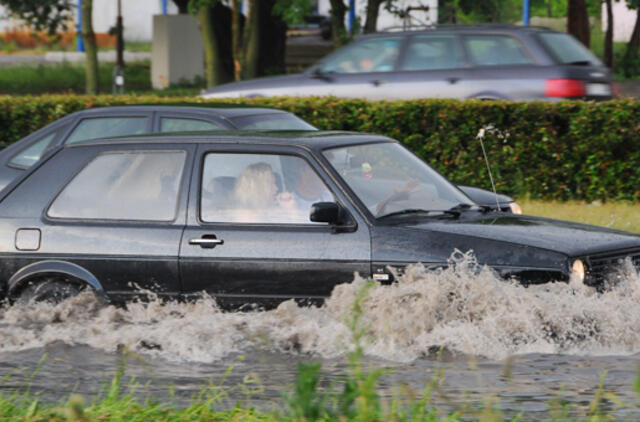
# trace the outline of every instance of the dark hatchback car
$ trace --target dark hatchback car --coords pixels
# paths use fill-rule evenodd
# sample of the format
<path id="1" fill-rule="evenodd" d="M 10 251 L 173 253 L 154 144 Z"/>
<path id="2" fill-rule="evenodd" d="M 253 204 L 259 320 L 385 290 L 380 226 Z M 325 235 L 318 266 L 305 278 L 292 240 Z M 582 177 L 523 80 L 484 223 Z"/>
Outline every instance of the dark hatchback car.
<path id="1" fill-rule="evenodd" d="M 52 123 L 9 146 L 0 152 L 0 189 L 39 160 L 46 151 L 62 144 L 70 144 L 89 139 L 132 135 L 139 134 L 187 131 L 240 130 L 316 130 L 316 128 L 293 114 L 281 110 L 266 108 L 218 106 L 213 107 L 201 106 L 196 107 L 147 105 L 148 106 L 117 106 L 89 109 L 70 114 Z"/>
<path id="2" fill-rule="evenodd" d="M 527 27 L 508 25 L 444 25 L 425 30 L 379 33 L 358 37 L 355 41 L 331 54 L 303 73 L 292 75 L 257 79 L 226 84 L 208 90 L 202 95 L 207 98 L 275 96 L 328 96 L 375 99 L 455 98 L 462 99 L 552 100 L 571 98 L 602 100 L 611 99 L 611 71 L 589 50 L 568 34 L 541 27 Z"/>
<path id="3" fill-rule="evenodd" d="M 90 109 L 77 112 L 64 117 L 18 141 L 0 152 L 0 190 L 38 161 L 45 152 L 59 145 L 70 144 L 90 139 L 153 133 L 226 130 L 317 130 L 315 127 L 291 113 L 275 109 L 247 107 L 168 106 L 149 105 L 145 106 L 119 106 Z M 511 197 L 500 194 L 496 195 L 483 189 L 466 186 L 459 186 L 475 201 L 483 205 L 497 208 L 503 211 L 521 213 L 519 205 Z"/>
<path id="4" fill-rule="evenodd" d="M 472 250 L 480 263 L 489 265 L 504 277 L 513 277 L 526 284 L 560 280 L 602 285 L 625 257 L 640 258 L 640 236 L 608 229 L 534 217 L 492 212 L 476 205 L 466 195 L 397 142 L 382 136 L 332 132 L 232 133 L 152 136 L 88 141 L 55 148 L 27 172 L 0 193 L 0 278 L 6 295 L 17 300 L 61 298 L 88 287 L 116 302 L 130 299 L 146 288 L 171 299 L 207 292 L 225 304 L 258 303 L 269 305 L 286 299 L 319 300 L 329 295 L 336 284 L 352 281 L 354 271 L 382 282 L 393 282 L 389 267 L 400 268 L 419 261 L 430 267 L 444 267 L 453 252 Z"/>

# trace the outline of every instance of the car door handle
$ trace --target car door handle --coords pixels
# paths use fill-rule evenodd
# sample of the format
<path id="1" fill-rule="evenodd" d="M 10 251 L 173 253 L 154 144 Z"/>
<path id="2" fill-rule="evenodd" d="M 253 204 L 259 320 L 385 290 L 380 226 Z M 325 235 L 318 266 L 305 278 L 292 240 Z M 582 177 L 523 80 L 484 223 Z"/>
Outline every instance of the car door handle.
<path id="1" fill-rule="evenodd" d="M 371 84 L 376 87 L 381 85 L 382 84 L 384 83 L 380 80 L 374 80 L 370 82 L 372 83 Z"/>
<path id="2" fill-rule="evenodd" d="M 460 79 L 461 78 L 452 77 L 451 78 L 447 78 L 447 81 L 451 84 L 456 84 Z"/>
<path id="3" fill-rule="evenodd" d="M 202 238 L 198 238 L 190 239 L 189 242 L 190 245 L 198 245 L 204 248 L 213 248 L 218 245 L 224 245 L 224 240 L 216 238 L 215 236 L 203 236 Z"/>

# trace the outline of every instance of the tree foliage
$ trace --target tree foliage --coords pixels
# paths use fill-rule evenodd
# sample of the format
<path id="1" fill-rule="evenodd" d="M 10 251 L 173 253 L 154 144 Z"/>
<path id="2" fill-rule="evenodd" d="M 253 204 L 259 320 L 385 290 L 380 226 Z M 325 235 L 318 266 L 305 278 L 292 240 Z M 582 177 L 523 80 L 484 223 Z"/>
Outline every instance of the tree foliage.
<path id="1" fill-rule="evenodd" d="M 439 12 L 439 22 L 444 23 L 467 23 L 490 22 L 510 23 L 518 21 L 522 18 L 522 6 L 523 0 L 438 0 Z M 567 10 L 568 0 L 530 0 L 530 16 L 563 18 L 567 16 Z M 586 0 L 586 7 L 589 16 L 600 17 L 602 0 Z M 640 0 L 628 0 L 639 2 Z"/>
<path id="2" fill-rule="evenodd" d="M 47 31 L 50 35 L 65 29 L 71 17 L 71 12 L 74 5 L 72 0 L 0 0 L 0 4 L 17 17 L 22 20 L 35 30 L 40 31 Z"/>
<path id="3" fill-rule="evenodd" d="M 312 14 L 312 2 L 309 0 L 276 0 L 272 13 L 276 16 L 280 16 L 286 24 L 291 26 L 301 24 L 304 22 L 304 17 Z"/>

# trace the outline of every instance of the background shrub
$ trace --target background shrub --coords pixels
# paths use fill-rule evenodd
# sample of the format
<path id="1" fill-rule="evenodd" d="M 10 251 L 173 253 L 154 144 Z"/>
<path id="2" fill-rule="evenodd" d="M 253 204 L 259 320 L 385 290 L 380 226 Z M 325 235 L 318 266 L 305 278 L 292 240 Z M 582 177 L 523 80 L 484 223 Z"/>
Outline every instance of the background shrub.
<path id="1" fill-rule="evenodd" d="M 379 102 L 330 98 L 273 98 L 239 99 L 211 102 L 196 98 L 112 96 L 51 96 L 0 97 L 0 128 L 5 142 L 10 143 L 69 113 L 91 107 L 128 104 L 194 104 L 213 106 L 252 105 L 278 108 L 293 112 L 323 130 L 348 130 L 383 134 L 401 141 L 435 168 L 456 182 L 486 188 L 490 186 L 480 144 L 477 138 L 480 129 L 485 128 L 484 142 L 499 191 L 518 197 L 569 200 L 639 200 L 640 196 L 640 144 L 636 139 L 640 124 L 640 102 L 625 100 L 598 103 L 574 101 L 551 103 L 544 102 L 466 101 L 430 99 L 424 100 Z"/>

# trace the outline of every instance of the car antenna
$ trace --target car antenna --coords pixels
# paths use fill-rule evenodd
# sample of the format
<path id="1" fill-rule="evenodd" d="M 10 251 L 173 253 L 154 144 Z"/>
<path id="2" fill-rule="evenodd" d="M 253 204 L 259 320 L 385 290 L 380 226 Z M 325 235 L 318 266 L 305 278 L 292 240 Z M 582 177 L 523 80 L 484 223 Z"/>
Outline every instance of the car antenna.
<path id="1" fill-rule="evenodd" d="M 481 128 L 478 132 L 476 137 L 480 142 L 481 146 L 488 172 L 492 188 L 495 198 L 498 212 L 500 210 L 500 206 L 497 193 L 490 166 L 487 154 L 484 145 L 483 140 L 486 130 L 491 131 L 495 128 L 491 125 L 489 125 Z"/>

